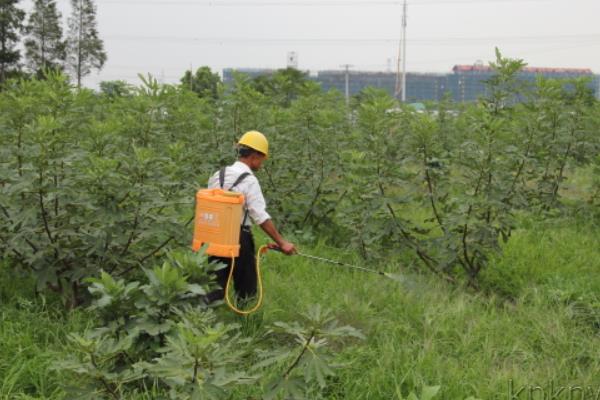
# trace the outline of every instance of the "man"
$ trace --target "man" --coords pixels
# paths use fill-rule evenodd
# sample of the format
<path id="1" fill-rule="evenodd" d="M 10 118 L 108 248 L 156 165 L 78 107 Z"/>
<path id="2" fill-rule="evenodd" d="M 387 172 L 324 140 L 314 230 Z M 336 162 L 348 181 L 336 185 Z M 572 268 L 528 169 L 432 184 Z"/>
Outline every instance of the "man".
<path id="1" fill-rule="evenodd" d="M 240 250 L 239 257 L 235 259 L 235 267 L 233 278 L 236 291 L 240 298 L 249 298 L 256 294 L 257 286 L 255 246 L 251 230 L 251 222 L 260 226 L 263 231 L 272 238 L 283 253 L 291 255 L 296 252 L 295 246 L 280 235 L 266 209 L 266 203 L 259 183 L 253 172 L 258 171 L 264 161 L 268 156 L 268 142 L 265 136 L 257 131 L 248 131 L 238 141 L 238 160 L 232 165 L 213 174 L 208 181 L 208 189 L 221 188 L 243 194 L 245 199 L 244 211 L 240 236 Z M 225 287 L 231 265 L 231 259 L 215 257 L 210 257 L 209 261 L 221 261 L 228 266 L 216 272 L 217 281 L 221 288 L 208 294 L 207 299 L 210 302 L 223 299 Z"/>

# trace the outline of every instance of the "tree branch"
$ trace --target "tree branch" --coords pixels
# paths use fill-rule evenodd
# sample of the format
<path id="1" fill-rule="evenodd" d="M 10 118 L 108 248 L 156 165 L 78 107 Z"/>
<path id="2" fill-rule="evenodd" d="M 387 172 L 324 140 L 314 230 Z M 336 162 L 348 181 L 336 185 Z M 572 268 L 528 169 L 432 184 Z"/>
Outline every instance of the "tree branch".
<path id="1" fill-rule="evenodd" d="M 121 256 L 125 255 L 129 248 L 133 240 L 134 236 L 136 230 L 138 225 L 140 208 L 139 204 L 134 218 L 132 230 L 129 237 L 127 242 L 120 254 Z"/>
<path id="2" fill-rule="evenodd" d="M 438 224 L 442 230 L 444 234 L 447 234 L 447 229 L 443 223 L 439 213 L 436 206 L 433 185 L 431 177 L 429 173 L 429 169 L 427 165 L 427 155 L 425 147 L 423 149 L 423 163 L 425 172 L 425 176 L 428 189 L 431 207 Z"/>
<path id="3" fill-rule="evenodd" d="M 393 221 L 407 244 L 415 251 L 417 255 L 429 270 L 433 273 L 444 278 L 447 281 L 451 283 L 456 283 L 455 279 L 449 275 L 438 270 L 434 266 L 437 262 L 422 249 L 411 236 L 400 224 L 395 212 L 387 200 L 386 202 L 386 206 L 391 216 Z M 382 184 L 379 180 L 378 184 L 381 196 L 385 196 L 385 192 Z"/>
<path id="4" fill-rule="evenodd" d="M 169 242 L 175 238 L 174 236 L 171 236 L 168 238 L 153 250 L 139 260 L 138 259 L 138 264 L 142 264 L 149 258 L 166 246 Z M 120 276 L 124 275 L 137 266 L 135 265 L 134 265 L 116 275 Z M 186 227 L 194 220 L 194 216 L 193 216 L 185 223 L 184 227 Z"/>
<path id="5" fill-rule="evenodd" d="M 321 176 L 314 195 L 309 208 L 302 222 L 302 226 L 304 226 L 308 220 L 309 218 L 313 213 L 313 209 L 317 201 L 321 194 L 321 188 L 325 178 L 324 169 L 324 162 L 322 157 L 321 159 Z"/>
<path id="6" fill-rule="evenodd" d="M 41 209 L 42 218 L 46 234 L 51 243 L 54 244 L 54 239 L 50 230 L 47 218 L 47 214 L 44 206 L 43 197 L 43 193 L 41 189 L 40 189 L 38 193 L 40 209 Z"/>
<path id="7" fill-rule="evenodd" d="M 303 356 L 306 352 L 311 343 L 315 336 L 316 332 L 313 328 L 308 339 L 305 343 L 300 353 L 283 375 L 283 379 L 287 379 L 294 368 L 296 368 Z"/>

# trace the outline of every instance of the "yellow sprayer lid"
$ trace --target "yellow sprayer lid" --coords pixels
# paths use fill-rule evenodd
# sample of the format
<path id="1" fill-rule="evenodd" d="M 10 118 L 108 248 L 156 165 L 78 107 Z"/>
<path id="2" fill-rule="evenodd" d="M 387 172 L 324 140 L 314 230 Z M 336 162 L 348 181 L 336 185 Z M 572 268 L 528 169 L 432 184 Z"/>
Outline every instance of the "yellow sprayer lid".
<path id="1" fill-rule="evenodd" d="M 196 197 L 197 200 L 205 200 L 222 203 L 239 204 L 244 204 L 244 195 L 240 193 L 227 191 L 218 188 L 216 189 L 201 189 L 197 192 Z"/>

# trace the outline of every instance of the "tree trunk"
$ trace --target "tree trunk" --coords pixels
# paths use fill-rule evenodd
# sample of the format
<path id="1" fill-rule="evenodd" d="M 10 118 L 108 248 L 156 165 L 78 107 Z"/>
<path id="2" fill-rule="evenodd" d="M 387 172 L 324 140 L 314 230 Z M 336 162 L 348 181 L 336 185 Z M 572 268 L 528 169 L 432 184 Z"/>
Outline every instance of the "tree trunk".
<path id="1" fill-rule="evenodd" d="M 7 38 L 6 25 L 2 23 L 1 39 L 0 49 L 2 53 L 2 54 L 6 54 L 8 45 L 7 44 Z M 6 78 L 5 73 L 6 64 L 4 60 L 0 60 L 0 83 L 4 82 Z"/>
<path id="2" fill-rule="evenodd" d="M 42 70 L 45 70 L 46 66 L 45 49 L 45 40 L 46 36 L 45 27 L 45 16 L 43 12 L 41 16 L 42 20 L 42 28 L 40 38 L 41 39 L 40 48 L 41 59 L 40 59 Z"/>
<path id="3" fill-rule="evenodd" d="M 81 87 L 82 69 L 82 56 L 81 45 L 82 41 L 83 19 L 83 13 L 82 11 L 83 7 L 82 0 L 79 0 L 79 17 L 78 38 L 78 42 L 77 47 L 78 51 L 77 58 L 77 87 L 79 88 Z"/>

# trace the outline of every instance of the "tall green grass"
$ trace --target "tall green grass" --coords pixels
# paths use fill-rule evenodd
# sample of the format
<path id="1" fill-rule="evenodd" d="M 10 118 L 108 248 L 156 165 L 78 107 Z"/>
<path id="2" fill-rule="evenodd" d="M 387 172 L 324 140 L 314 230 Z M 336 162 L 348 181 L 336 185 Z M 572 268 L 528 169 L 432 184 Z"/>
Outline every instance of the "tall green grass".
<path id="1" fill-rule="evenodd" d="M 600 301 L 600 232 L 566 220 L 553 224 L 530 223 L 525 229 L 516 231 L 504 250 L 484 275 L 483 292 L 475 293 L 447 285 L 433 277 L 417 274 L 394 259 L 389 265 L 371 266 L 405 274 L 402 282 L 273 252 L 268 253 L 263 261 L 265 282 L 265 303 L 261 311 L 249 318 L 239 318 L 223 307 L 219 310 L 224 319 L 241 322 L 246 334 L 260 333 L 275 320 L 291 321 L 310 304 L 318 303 L 333 310 L 337 318 L 362 330 L 368 338 L 362 342 L 352 342 L 338 350 L 339 361 L 345 365 L 330 383 L 327 399 L 393 399 L 426 385 L 442 385 L 439 399 L 457 400 L 473 396 L 482 399 L 507 399 L 509 383 L 518 388 L 524 385 L 541 386 L 591 386 L 600 389 Z M 92 317 L 81 311 L 65 314 L 55 300 L 44 301 L 33 294 L 31 281 L 14 278 L 5 265 L 0 276 L 0 399 L 65 398 L 61 388 L 67 378 L 48 368 L 54 360 L 68 353 L 64 338 L 69 331 L 82 331 Z M 302 251 L 349 262 L 360 262 L 355 254 L 318 245 Z M 261 388 L 239 388 L 233 398 L 257 398 Z"/>
<path id="2" fill-rule="evenodd" d="M 58 299 L 53 297 L 47 298 L 34 295 L 34 281 L 16 275 L 4 264 L 0 262 L 0 399 L 39 399 L 62 398 L 61 379 L 60 373 L 49 369 L 52 363 L 70 351 L 66 346 L 66 334 L 84 329 L 89 318 L 83 310 L 67 313 L 63 312 Z"/>
<path id="3" fill-rule="evenodd" d="M 441 399 L 464 399 L 472 395 L 482 399 L 507 399 L 509 381 L 515 386 L 530 385 L 594 386 L 600 390 L 600 310 L 597 295 L 600 291 L 600 237 L 597 231 L 559 225 L 544 227 L 532 225 L 528 230 L 517 231 L 504 250 L 503 256 L 494 261 L 485 279 L 489 291 L 477 294 L 446 285 L 431 277 L 415 275 L 407 271 L 405 282 L 400 284 L 379 276 L 350 271 L 299 258 L 287 258 L 281 255 L 269 255 L 265 269 L 267 291 L 264 312 L 265 322 L 291 318 L 308 303 L 320 303 L 334 310 L 338 318 L 363 330 L 368 340 L 340 352 L 341 359 L 349 363 L 337 379 L 329 398 L 391 399 L 398 391 L 405 394 L 424 385 L 442 385 Z M 344 254 L 316 247 L 313 252 L 344 260 Z M 502 295 L 491 294 L 498 287 Z"/>

